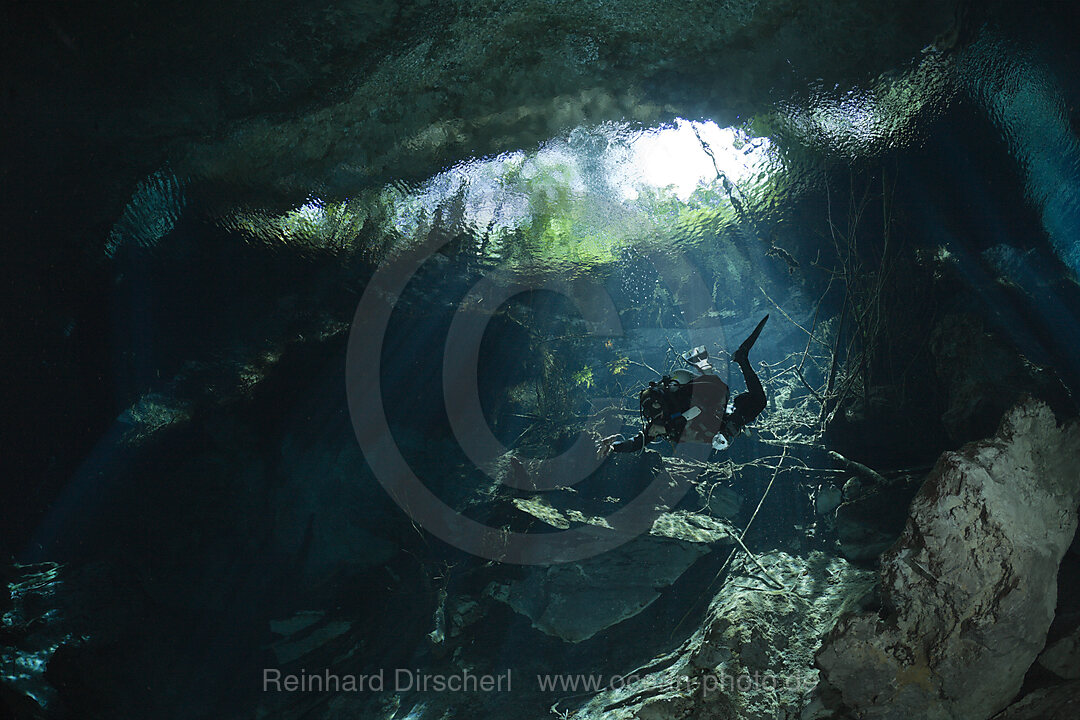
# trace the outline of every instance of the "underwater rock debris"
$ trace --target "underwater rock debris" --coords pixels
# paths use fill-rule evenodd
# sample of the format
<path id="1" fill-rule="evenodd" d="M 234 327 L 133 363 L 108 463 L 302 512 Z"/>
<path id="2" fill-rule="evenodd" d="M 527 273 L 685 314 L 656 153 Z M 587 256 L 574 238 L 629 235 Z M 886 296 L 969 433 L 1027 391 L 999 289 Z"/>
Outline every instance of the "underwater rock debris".
<path id="1" fill-rule="evenodd" d="M 549 635 L 574 643 L 583 641 L 603 630 L 642 612 L 658 598 L 660 589 L 671 585 L 697 560 L 710 552 L 712 543 L 730 542 L 731 529 L 716 518 L 678 511 L 661 515 L 654 524 L 651 532 L 601 556 L 574 563 L 531 569 L 523 579 L 493 584 L 486 592 L 532 620 L 534 627 Z"/>
<path id="2" fill-rule="evenodd" d="M 581 720 L 644 720 L 648 718 L 712 717 L 751 718 L 793 717 L 807 704 L 818 675 L 811 663 L 823 637 L 841 614 L 855 608 L 873 587 L 873 574 L 816 551 L 803 558 L 776 551 L 759 558 L 790 590 L 778 591 L 759 576 L 755 566 L 741 558 L 734 562 L 730 576 L 713 599 L 702 626 L 678 650 L 628 674 L 634 681 L 599 694 L 584 704 L 572 717 Z"/>
<path id="3" fill-rule="evenodd" d="M 1055 411 L 1068 410 L 1072 402 L 1069 391 L 1051 369 L 1036 366 L 1015 350 L 1002 338 L 986 331 L 981 320 L 969 314 L 949 314 L 938 322 L 931 335 L 931 347 L 935 362 L 935 371 L 948 389 L 948 407 L 941 420 L 952 439 L 963 442 L 990 435 L 1003 414 L 1026 392 L 1049 403 Z"/>
<path id="4" fill-rule="evenodd" d="M 1080 458 L 1080 423 L 1058 428 L 1050 408 L 1030 398 L 1008 411 L 995 437 L 944 454 L 912 503 L 909 522 L 898 544 L 882 558 L 883 601 L 892 613 L 884 623 L 876 612 L 843 619 L 817 658 L 826 684 L 837 693 L 838 706 L 864 718 L 987 718 L 1004 708 L 1020 690 L 1024 675 L 1042 648 L 1055 611 L 1058 566 L 1076 531 L 1080 488 L 1075 475 Z"/>
<path id="5" fill-rule="evenodd" d="M 1080 695 L 1080 682 L 1073 682 L 1064 685 L 1038 689 L 1004 711 L 994 716 L 992 720 L 1070 720 L 1076 716 L 1078 703 L 1077 699 Z"/>
<path id="6" fill-rule="evenodd" d="M 1080 628 L 1077 628 L 1069 635 L 1049 645 L 1039 658 L 1039 664 L 1060 677 L 1072 680 L 1080 679 Z"/>

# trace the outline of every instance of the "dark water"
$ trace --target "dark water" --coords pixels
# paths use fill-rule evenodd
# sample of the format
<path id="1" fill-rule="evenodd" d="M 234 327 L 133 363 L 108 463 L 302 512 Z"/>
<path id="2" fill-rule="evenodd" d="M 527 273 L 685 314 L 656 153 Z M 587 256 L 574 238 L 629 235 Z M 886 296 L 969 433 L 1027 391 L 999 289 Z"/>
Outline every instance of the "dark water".
<path id="1" fill-rule="evenodd" d="M 613 514 L 646 490 L 655 468 L 694 460 L 697 476 L 720 467 L 741 504 L 728 520 L 741 529 L 770 487 L 745 543 L 756 551 L 837 552 L 836 530 L 814 512 L 814 497 L 836 483 L 829 449 L 883 472 L 929 467 L 940 452 L 978 436 L 959 436 L 941 422 L 948 398 L 930 339 L 946 315 L 961 313 L 1072 389 L 1080 382 L 1077 88 L 1064 50 L 1024 29 L 1009 37 L 989 26 L 956 56 L 926 52 L 888 76 L 838 96 L 825 87 L 730 129 L 699 118 L 648 129 L 626 122 L 584 126 L 541 144 L 464 162 L 422 183 L 403 180 L 284 208 L 215 196 L 199 177 L 178 177 L 168 166 L 147 176 L 102 242 L 108 324 L 93 334 L 108 362 L 85 370 L 90 388 L 73 399 L 117 412 L 61 481 L 15 498 L 5 538 L 13 556 L 13 605 L 5 608 L 0 681 L 37 702 L 49 717 L 107 714 L 201 717 L 249 716 L 256 706 L 279 717 L 334 717 L 328 698 L 283 698 L 258 691 L 264 667 L 323 666 L 368 675 L 386 668 L 446 669 L 452 661 L 483 670 L 625 673 L 688 638 L 720 582 L 726 547 L 706 555 L 670 584 L 647 609 L 574 645 L 544 634 L 502 602 L 486 601 L 468 639 L 444 646 L 430 640 L 447 597 L 481 599 L 491 583 L 524 579 L 557 558 L 542 542 L 562 531 L 512 503 L 538 494 L 505 484 L 515 465 L 570 458 L 544 479 L 576 489 L 568 506 L 590 516 Z M 596 462 L 595 436 L 639 430 L 637 390 L 681 365 L 679 353 L 704 344 L 734 393 L 746 387 L 728 355 L 766 313 L 771 318 L 751 354 L 771 402 L 753 429 L 727 452 L 657 442 L 654 455 Z M 359 717 L 438 717 L 444 706 L 405 691 L 349 698 L 337 712 Z M 293 657 L 277 624 L 309 612 L 322 639 Z M 491 713 L 544 713 L 557 698 L 529 689 L 486 705 Z M 522 556 L 485 555 L 505 530 L 520 537 Z M 702 510 L 701 497 L 685 487 L 666 509 Z M 1069 397 L 1055 397 L 1062 418 L 1076 411 Z"/>

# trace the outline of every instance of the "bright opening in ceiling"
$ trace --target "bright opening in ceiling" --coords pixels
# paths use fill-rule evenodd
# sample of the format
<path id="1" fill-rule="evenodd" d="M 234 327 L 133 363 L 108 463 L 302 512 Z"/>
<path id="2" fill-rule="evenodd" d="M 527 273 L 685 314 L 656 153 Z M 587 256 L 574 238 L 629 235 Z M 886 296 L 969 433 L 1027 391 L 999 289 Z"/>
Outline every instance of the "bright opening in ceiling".
<path id="1" fill-rule="evenodd" d="M 771 145 L 767 138 L 754 138 L 738 128 L 721 128 L 713 122 L 694 122 L 678 119 L 675 126 L 643 133 L 630 142 L 631 152 L 627 169 L 633 172 L 636 181 L 624 184 L 627 199 L 638 197 L 638 186 L 645 185 L 655 188 L 671 188 L 680 200 L 685 201 L 699 186 L 716 181 L 720 172 L 735 186 L 764 171 L 769 157 Z"/>
<path id="2" fill-rule="evenodd" d="M 675 124 L 642 131 L 615 124 L 573 131 L 567 139 L 549 141 L 533 154 L 517 151 L 486 159 L 465 162 L 433 178 L 401 205 L 397 228 L 408 234 L 422 213 L 429 216 L 456 197 L 462 202 L 463 221 L 478 228 L 518 229 L 535 217 L 539 205 L 550 211 L 553 204 L 569 205 L 575 197 L 589 196 L 606 205 L 618 204 L 631 211 L 642 196 L 673 198 L 685 204 L 697 189 L 722 188 L 723 194 L 759 184 L 776 172 L 779 160 L 768 138 L 756 138 L 739 128 L 722 128 L 711 122 L 694 122 L 678 119 Z"/>
<path id="3" fill-rule="evenodd" d="M 534 152 L 516 151 L 489 158 L 463 162 L 415 187 L 388 186 L 382 196 L 395 245 L 424 235 L 433 224 L 466 228 L 472 234 L 484 237 L 483 252 L 494 259 L 527 258 L 537 261 L 603 262 L 612 259 L 614 249 L 628 242 L 662 241 L 680 224 L 705 222 L 706 215 L 728 222 L 738 221 L 730 203 L 768 192 L 783 166 L 769 139 L 752 137 L 745 130 L 680 119 L 671 125 L 643 130 L 618 123 L 574 130 L 567 137 L 551 140 Z M 247 215 L 236 225 L 264 240 L 319 247 L 324 235 L 330 250 L 345 246 L 344 236 L 363 225 L 364 219 L 353 215 L 364 212 L 349 202 L 326 202 L 314 197 L 292 212 L 259 221 Z"/>

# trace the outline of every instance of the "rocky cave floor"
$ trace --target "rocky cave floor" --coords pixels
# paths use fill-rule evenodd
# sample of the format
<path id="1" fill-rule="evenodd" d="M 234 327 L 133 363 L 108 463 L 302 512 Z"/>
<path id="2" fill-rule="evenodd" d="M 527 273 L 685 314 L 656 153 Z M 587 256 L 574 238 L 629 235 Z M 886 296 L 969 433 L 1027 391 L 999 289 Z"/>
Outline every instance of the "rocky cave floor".
<path id="1" fill-rule="evenodd" d="M 650 531 L 603 555 L 566 564 L 524 567 L 431 552 L 421 532 L 401 541 L 405 554 L 380 549 L 377 536 L 362 546 L 368 570 L 321 574 L 321 584 L 303 588 L 305 570 L 285 567 L 297 559 L 227 561 L 223 567 L 183 567 L 121 558 L 85 565 L 4 565 L 2 701 L 9 717 L 22 718 L 135 714 L 167 705 L 240 718 L 256 706 L 258 717 L 405 717 L 748 718 L 1067 718 L 1080 693 L 1080 543 L 1076 542 L 1080 423 L 1056 416 L 1040 393 L 1060 403 L 1063 386 L 1047 386 L 1042 372 L 1017 354 L 1012 368 L 998 364 L 999 377 L 959 375 L 966 387 L 953 387 L 947 423 L 954 435 L 972 434 L 983 421 L 987 387 L 1006 408 L 994 434 L 940 454 L 929 468 L 879 472 L 834 452 L 827 476 L 759 440 L 745 439 L 747 463 L 703 461 L 656 454 L 613 457 L 585 486 L 532 494 L 497 483 L 476 491 L 462 503 L 466 513 L 517 529 L 604 526 L 611 492 L 629 492 L 660 477 L 688 493 L 655 520 Z M 384 676 L 359 692 L 253 692 L 265 667 L 296 675 Z M 421 692 L 419 677 L 471 675 L 510 676 L 511 692 Z M 968 358 L 1002 342 L 979 329 L 947 333 L 954 345 L 937 349 L 939 358 Z M 512 452 L 490 469 L 495 480 L 537 461 Z M 311 438 L 291 438 L 307 463 Z M 176 478 L 188 483 L 193 467 L 181 467 Z M 744 533 L 759 498 L 764 509 Z M 215 542 L 177 532 L 182 542 Z M 134 677 L 147 692 L 131 691 Z"/>

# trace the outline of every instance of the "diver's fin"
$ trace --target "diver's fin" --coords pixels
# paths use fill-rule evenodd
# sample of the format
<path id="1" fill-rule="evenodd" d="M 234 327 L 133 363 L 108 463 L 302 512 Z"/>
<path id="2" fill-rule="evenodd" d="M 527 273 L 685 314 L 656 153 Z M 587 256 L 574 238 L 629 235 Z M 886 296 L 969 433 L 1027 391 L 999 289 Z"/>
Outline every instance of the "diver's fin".
<path id="1" fill-rule="evenodd" d="M 768 319 L 769 319 L 768 313 L 759 323 L 754 330 L 748 337 L 731 356 L 732 361 L 738 363 L 742 360 L 746 359 L 749 351 L 756 341 Z"/>

